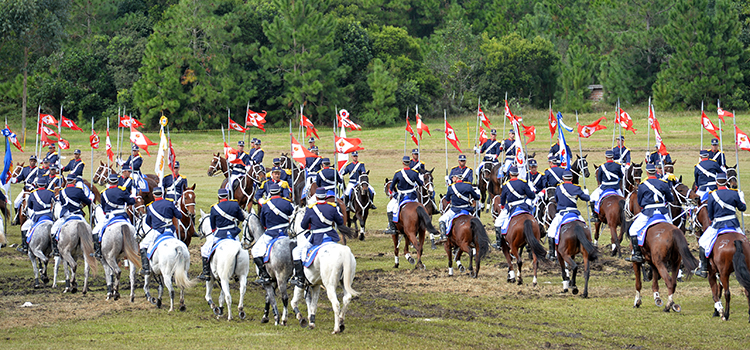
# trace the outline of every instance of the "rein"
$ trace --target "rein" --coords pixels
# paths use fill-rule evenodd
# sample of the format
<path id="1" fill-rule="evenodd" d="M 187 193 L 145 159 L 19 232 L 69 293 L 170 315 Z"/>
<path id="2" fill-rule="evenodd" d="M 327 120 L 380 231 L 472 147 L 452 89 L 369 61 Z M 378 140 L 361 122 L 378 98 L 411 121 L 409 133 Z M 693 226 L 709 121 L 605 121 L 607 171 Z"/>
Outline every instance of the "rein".
<path id="1" fill-rule="evenodd" d="M 185 198 L 186 194 L 191 193 L 194 195 L 194 190 L 185 190 L 180 199 L 177 207 L 183 218 L 187 217 L 190 218 L 191 216 L 187 208 L 196 205 L 195 203 L 185 203 Z M 194 224 L 192 219 L 189 219 L 187 225 L 183 224 L 183 220 L 179 221 L 180 228 L 184 230 L 185 234 L 187 235 L 189 230 Z"/>
<path id="2" fill-rule="evenodd" d="M 209 176 L 213 177 L 217 171 L 219 171 L 218 167 L 221 165 L 221 157 L 219 156 L 214 155 L 210 166 L 209 167 Z M 229 170 L 227 165 L 226 170 L 220 169 L 222 170 L 222 174 L 226 177 L 228 177 Z"/>

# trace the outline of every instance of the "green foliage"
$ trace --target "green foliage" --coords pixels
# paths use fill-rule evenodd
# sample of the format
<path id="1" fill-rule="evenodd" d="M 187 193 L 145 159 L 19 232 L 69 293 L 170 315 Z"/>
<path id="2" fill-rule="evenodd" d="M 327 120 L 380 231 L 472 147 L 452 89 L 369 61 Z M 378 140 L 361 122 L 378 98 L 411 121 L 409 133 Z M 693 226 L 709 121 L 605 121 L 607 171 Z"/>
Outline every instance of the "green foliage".
<path id="1" fill-rule="evenodd" d="M 367 81 L 371 91 L 373 99 L 372 102 L 366 104 L 367 112 L 361 116 L 361 121 L 367 125 L 385 125 L 392 124 L 397 118 L 399 111 L 395 106 L 396 100 L 395 93 L 398 87 L 398 80 L 387 71 L 384 63 L 380 59 L 376 58 L 372 63 L 372 71 L 367 77 Z"/>

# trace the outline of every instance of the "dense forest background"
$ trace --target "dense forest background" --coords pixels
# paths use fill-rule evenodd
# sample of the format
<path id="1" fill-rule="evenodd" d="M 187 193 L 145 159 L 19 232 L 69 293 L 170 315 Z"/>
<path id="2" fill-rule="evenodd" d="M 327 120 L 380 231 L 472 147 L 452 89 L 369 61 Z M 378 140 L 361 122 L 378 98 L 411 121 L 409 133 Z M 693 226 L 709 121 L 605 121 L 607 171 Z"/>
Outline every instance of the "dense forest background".
<path id="1" fill-rule="evenodd" d="M 417 103 L 423 116 L 441 117 L 443 108 L 454 114 L 475 111 L 479 96 L 488 110 L 501 104 L 506 93 L 522 105 L 546 109 L 551 100 L 555 109 L 586 111 L 603 107 L 588 100 L 590 84 L 602 84 L 606 105 L 620 99 L 623 105 L 645 104 L 650 96 L 661 110 L 697 109 L 702 101 L 721 99 L 722 107 L 746 111 L 750 98 L 750 5 L 749 1 L 715 0 L 184 0 L 0 0 L 0 117 L 34 119 L 39 104 L 44 112 L 58 115 L 62 104 L 65 116 L 82 122 L 94 117 L 99 127 L 122 106 L 154 129 L 161 114 L 167 115 L 178 129 L 216 128 L 225 121 L 228 106 L 240 122 L 246 108 L 268 111 L 269 124 L 285 125 L 301 103 L 306 103 L 305 112 L 314 122 L 332 123 L 335 106 L 348 109 L 355 121 L 365 125 L 393 124 Z"/>

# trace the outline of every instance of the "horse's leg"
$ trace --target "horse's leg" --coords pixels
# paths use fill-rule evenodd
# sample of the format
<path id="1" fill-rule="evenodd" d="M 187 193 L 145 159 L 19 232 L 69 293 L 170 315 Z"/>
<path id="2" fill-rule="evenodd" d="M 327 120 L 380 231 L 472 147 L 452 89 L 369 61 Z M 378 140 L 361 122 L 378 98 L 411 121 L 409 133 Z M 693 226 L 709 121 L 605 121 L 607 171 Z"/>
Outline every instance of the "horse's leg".
<path id="1" fill-rule="evenodd" d="M 272 284 L 269 284 L 265 286 L 265 287 L 267 298 L 267 303 L 268 301 L 270 303 L 270 307 L 273 312 L 275 325 L 278 326 L 279 324 L 280 319 L 280 315 L 278 310 L 278 306 L 275 297 L 275 292 L 274 288 Z"/>
<path id="2" fill-rule="evenodd" d="M 224 277 L 229 277 L 227 278 L 221 278 L 221 286 L 224 296 L 224 301 L 226 302 L 227 316 L 227 320 L 229 321 L 232 319 L 231 314 L 231 305 L 232 301 L 229 284 L 229 278 L 231 278 L 231 276 L 221 276 Z"/>
<path id="3" fill-rule="evenodd" d="M 247 286 L 247 274 L 242 272 L 239 276 L 239 292 L 240 292 L 238 304 L 238 314 L 239 318 L 244 320 L 246 317 L 244 310 L 244 296 L 246 292 Z"/>
<path id="4" fill-rule="evenodd" d="M 507 262 L 508 266 L 508 273 L 507 282 L 512 283 L 516 282 L 515 281 L 515 276 L 514 265 L 513 265 L 510 253 L 510 249 L 508 245 L 507 244 L 502 246 L 502 250 Z M 508 241 L 510 245 L 512 242 Z M 508 237 L 506 234 L 506 238 Z"/>
<path id="5" fill-rule="evenodd" d="M 163 281 L 159 280 L 158 291 L 158 295 L 156 301 L 157 308 L 161 308 L 162 304 L 163 289 L 164 289 Z M 159 279 L 158 278 L 155 274 L 155 279 Z"/>
<path id="6" fill-rule="evenodd" d="M 415 269 L 421 266 L 423 270 L 426 270 L 426 266 L 422 263 L 421 258 L 423 254 L 424 243 L 426 234 L 425 235 L 425 230 L 418 230 L 417 234 L 418 236 L 419 237 L 415 237 L 418 243 L 418 246 L 414 246 L 417 253 L 417 262 L 415 266 Z"/>
<path id="7" fill-rule="evenodd" d="M 264 290 L 266 291 L 265 296 L 264 311 L 263 316 L 261 320 L 261 323 L 268 323 L 269 321 L 269 315 L 270 311 L 271 301 L 274 297 L 272 293 L 272 291 L 269 295 L 268 287 L 264 285 Z"/>
<path id="8" fill-rule="evenodd" d="M 53 281 L 52 288 L 56 288 L 57 279 L 58 275 L 58 271 L 60 263 L 61 258 L 58 256 L 59 257 L 54 257 L 54 261 Z M 67 264 L 63 263 L 64 273 L 65 271 L 66 281 L 67 279 L 69 284 L 69 276 L 67 268 Z"/>
<path id="9" fill-rule="evenodd" d="M 563 282 L 563 288 L 562 293 L 566 293 L 568 292 L 569 284 L 569 278 L 566 272 L 565 266 L 565 262 L 563 257 L 563 253 L 558 253 L 556 256 L 561 269 L 561 275 Z M 559 249 L 562 252 L 565 250 Z"/>
<path id="10" fill-rule="evenodd" d="M 581 249 L 582 257 L 583 255 L 584 265 L 584 277 L 585 281 L 584 290 L 582 294 L 583 299 L 588 297 L 588 285 L 590 274 L 590 262 L 588 253 L 585 249 Z"/>
<path id="11" fill-rule="evenodd" d="M 310 288 L 309 296 L 306 299 L 308 309 L 309 325 L 310 330 L 315 328 L 315 315 L 317 308 L 318 300 L 319 300 L 321 285 L 316 285 Z"/>
<path id="12" fill-rule="evenodd" d="M 394 268 L 398 268 L 399 266 L 399 239 L 398 234 L 393 234 L 395 235 L 391 235 L 392 237 L 394 248 L 394 257 L 395 261 Z"/>
<path id="13" fill-rule="evenodd" d="M 619 255 L 617 257 L 621 257 L 620 247 L 619 244 L 620 240 L 618 235 L 617 232 L 617 227 L 614 223 L 614 220 L 608 220 L 608 223 L 611 236 L 611 243 L 612 241 L 611 250 L 611 256 Z"/>
<path id="14" fill-rule="evenodd" d="M 295 316 L 299 322 L 301 327 L 307 327 L 308 323 L 307 319 L 303 316 L 298 307 L 300 300 L 304 298 L 304 290 L 298 287 L 294 287 L 293 297 L 291 301 L 290 305 L 292 309 L 295 314 Z"/>
<path id="15" fill-rule="evenodd" d="M 712 293 L 712 298 L 714 302 L 714 310 L 713 317 L 717 317 L 722 316 L 723 312 L 723 306 L 721 300 L 721 293 L 719 285 L 717 282 L 716 273 L 714 266 L 717 264 L 713 263 L 709 264 L 708 271 L 708 280 Z"/>
<path id="16" fill-rule="evenodd" d="M 656 254 L 652 254 L 651 258 L 652 260 L 651 266 L 652 270 L 656 270 L 659 274 L 655 273 L 652 279 L 652 290 L 654 297 L 654 301 L 657 307 L 663 307 L 663 301 L 660 296 L 659 289 L 659 284 L 658 282 L 660 278 L 664 280 L 667 287 L 669 286 L 668 280 L 669 276 L 663 276 L 667 274 L 666 268 L 663 263 L 660 257 Z M 653 263 L 655 260 L 658 264 Z"/>
<path id="17" fill-rule="evenodd" d="M 287 288 L 287 284 L 284 282 L 278 284 L 278 288 L 282 301 L 283 307 L 283 311 L 281 315 L 280 322 L 281 325 L 285 326 L 287 325 L 288 311 L 288 306 L 289 298 Z"/>
<path id="18" fill-rule="evenodd" d="M 634 263 L 636 262 L 632 263 L 635 276 L 635 282 L 636 294 L 634 304 L 634 308 L 636 308 L 640 307 L 642 303 L 641 296 L 642 281 L 641 280 L 641 267 L 642 263 Z"/>
<path id="19" fill-rule="evenodd" d="M 538 258 L 536 254 L 532 254 L 532 260 L 533 274 L 532 287 L 536 287 L 538 283 L 537 275 L 538 267 Z M 532 252 L 532 248 L 529 248 L 529 251 Z"/>
<path id="20" fill-rule="evenodd" d="M 573 295 L 577 295 L 579 290 L 578 289 L 576 282 L 578 267 L 579 267 L 577 263 L 575 263 L 575 261 L 572 256 L 568 256 L 568 263 L 571 268 L 571 290 Z"/>
<path id="21" fill-rule="evenodd" d="M 34 289 L 41 288 L 43 284 L 40 284 L 39 277 L 40 274 L 38 268 L 37 262 L 37 258 L 34 256 L 31 248 L 29 248 L 28 255 L 32 265 L 32 268 L 34 272 Z"/>
<path id="22" fill-rule="evenodd" d="M 155 301 L 150 294 L 149 283 L 150 278 L 150 274 L 146 274 L 145 276 L 144 274 L 144 283 L 143 288 L 147 301 L 154 303 Z"/>
<path id="23" fill-rule="evenodd" d="M 595 227 L 594 245 L 598 245 L 598 240 L 600 236 L 600 233 L 601 221 L 596 221 L 594 225 Z M 594 212 L 593 215 L 596 215 Z"/>
<path id="24" fill-rule="evenodd" d="M 82 292 L 83 296 L 84 294 L 85 296 L 88 291 L 88 282 L 90 271 L 90 266 L 85 256 L 83 257 L 84 265 L 84 284 Z"/>
<path id="25" fill-rule="evenodd" d="M 725 290 L 724 293 L 726 304 L 723 315 L 722 316 L 722 320 L 727 321 L 729 320 L 730 310 L 730 305 L 731 295 L 729 287 L 729 280 L 730 274 L 728 270 L 728 266 L 725 266 L 724 270 L 720 274 L 721 282 Z"/>
<path id="26" fill-rule="evenodd" d="M 522 259 L 522 255 L 520 251 L 523 247 L 519 247 L 513 246 L 511 251 L 512 255 L 516 257 L 516 261 L 518 270 L 517 275 L 517 284 L 521 286 L 523 282 L 522 277 L 522 271 L 521 271 L 523 263 Z"/>
<path id="27" fill-rule="evenodd" d="M 444 248 L 446 252 L 448 259 L 449 270 L 448 271 L 448 276 L 452 276 L 454 275 L 453 270 L 452 247 L 452 237 L 450 237 L 444 244 Z"/>
<path id="28" fill-rule="evenodd" d="M 326 291 L 328 298 L 331 303 L 333 311 L 334 317 L 334 328 L 332 334 L 336 334 L 340 332 L 341 317 L 340 310 L 340 304 L 337 298 L 336 289 L 338 282 L 338 275 L 328 279 L 328 283 L 326 283 Z"/>
<path id="29" fill-rule="evenodd" d="M 132 261 L 129 261 L 129 265 L 128 263 L 129 268 L 130 290 L 130 295 L 129 295 L 131 304 L 133 301 L 134 303 L 135 295 L 135 289 L 136 269 L 137 269 L 135 265 L 134 265 Z"/>

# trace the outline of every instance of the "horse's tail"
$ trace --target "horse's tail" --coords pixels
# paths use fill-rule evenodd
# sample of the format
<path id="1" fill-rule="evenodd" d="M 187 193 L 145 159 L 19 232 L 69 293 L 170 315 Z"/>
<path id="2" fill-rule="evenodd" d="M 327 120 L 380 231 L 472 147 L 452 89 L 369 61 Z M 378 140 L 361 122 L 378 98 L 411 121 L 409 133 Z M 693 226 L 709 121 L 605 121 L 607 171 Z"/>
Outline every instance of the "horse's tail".
<path id="1" fill-rule="evenodd" d="M 345 225 L 347 224 L 345 221 L 344 225 L 337 225 L 339 233 L 340 233 L 349 239 L 353 239 L 357 238 L 357 233 L 351 228 Z"/>
<path id="2" fill-rule="evenodd" d="M 477 254 L 476 259 L 478 260 L 486 256 L 489 250 L 490 245 L 490 241 L 486 231 L 481 221 L 478 218 L 474 217 L 471 220 L 471 228 L 474 238 L 475 246 L 477 250 Z"/>
<path id="3" fill-rule="evenodd" d="M 698 265 L 698 261 L 691 253 L 687 242 L 685 237 L 683 233 L 680 229 L 676 228 L 672 230 L 672 232 L 674 241 L 677 246 L 678 251 L 682 258 L 682 262 L 686 270 L 690 272 L 696 269 Z"/>
<path id="4" fill-rule="evenodd" d="M 123 249 L 128 260 L 139 269 L 142 267 L 141 262 L 140 255 L 138 251 L 138 246 L 135 239 L 135 234 L 130 232 L 129 224 L 121 224 L 121 232 L 123 239 Z"/>
<path id="5" fill-rule="evenodd" d="M 360 293 L 353 289 L 352 286 L 353 281 L 356 268 L 356 261 L 354 256 L 349 248 L 345 247 L 346 254 L 345 252 L 343 259 L 343 288 L 350 294 L 354 297 L 358 296 Z"/>
<path id="6" fill-rule="evenodd" d="M 524 221 L 523 228 L 523 233 L 530 250 L 535 254 L 537 258 L 546 261 L 547 252 L 541 244 L 534 235 L 533 226 L 532 220 L 528 219 Z"/>
<path id="7" fill-rule="evenodd" d="M 431 217 L 427 213 L 425 207 L 421 206 L 417 206 L 417 212 L 419 220 L 419 227 L 420 231 L 424 229 L 431 233 L 431 234 L 438 235 L 439 231 L 435 229 L 431 221 Z"/>
<path id="8" fill-rule="evenodd" d="M 84 221 L 77 221 L 77 232 L 83 253 L 84 258 L 90 267 L 93 276 L 96 276 L 97 268 L 96 260 L 94 257 L 94 252 L 92 237 L 89 227 Z"/>
<path id="9" fill-rule="evenodd" d="M 573 227 L 574 234 L 581 245 L 585 249 L 588 254 L 588 259 L 591 261 L 596 261 L 598 258 L 598 251 L 597 247 L 593 245 L 593 244 L 587 237 L 584 230 L 584 225 L 577 223 Z"/>
<path id="10" fill-rule="evenodd" d="M 743 249 L 743 242 L 740 240 L 734 240 L 735 248 L 735 252 L 733 256 L 733 263 L 736 277 L 738 281 L 746 290 L 750 290 L 750 271 L 747 266 L 746 261 L 745 255 Z"/>
<path id="11" fill-rule="evenodd" d="M 629 227 L 628 223 L 626 219 L 626 212 L 625 201 L 626 200 L 622 199 L 618 202 L 620 217 L 620 232 L 619 243 L 622 243 L 623 238 L 625 237 L 629 228 Z"/>
<path id="12" fill-rule="evenodd" d="M 183 289 L 188 289 L 194 287 L 197 283 L 197 281 L 188 279 L 187 272 L 188 271 L 190 262 L 189 259 L 189 254 L 185 245 L 178 245 L 175 249 L 176 253 L 174 274 L 175 284 L 179 287 Z"/>

